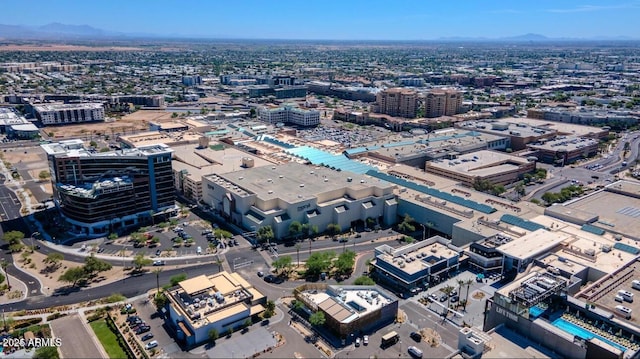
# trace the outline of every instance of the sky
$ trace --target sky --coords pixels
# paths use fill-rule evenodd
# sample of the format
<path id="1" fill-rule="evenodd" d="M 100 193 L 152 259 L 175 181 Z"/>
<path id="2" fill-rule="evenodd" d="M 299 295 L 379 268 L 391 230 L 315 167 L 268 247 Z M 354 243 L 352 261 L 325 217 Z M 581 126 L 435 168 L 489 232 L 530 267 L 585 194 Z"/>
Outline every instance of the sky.
<path id="1" fill-rule="evenodd" d="M 37 26 L 55 22 L 73 25 L 87 25 L 108 31 L 161 35 L 221 38 L 272 39 L 395 40 L 428 40 L 452 37 L 476 37 L 495 38 L 515 36 L 531 33 L 557 38 L 591 38 L 622 37 L 640 39 L 640 0 L 373 0 L 176 0 L 27 0 L 15 1 L 5 0 L 0 2 L 0 24 Z"/>

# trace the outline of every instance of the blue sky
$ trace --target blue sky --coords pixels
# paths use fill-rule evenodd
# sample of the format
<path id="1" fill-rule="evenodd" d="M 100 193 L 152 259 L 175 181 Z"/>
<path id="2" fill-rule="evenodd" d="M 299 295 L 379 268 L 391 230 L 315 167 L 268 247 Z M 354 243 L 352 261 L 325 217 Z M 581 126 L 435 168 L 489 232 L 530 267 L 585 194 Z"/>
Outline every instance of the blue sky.
<path id="1" fill-rule="evenodd" d="M 552 37 L 571 37 L 582 38 L 623 36 L 640 39 L 640 0 L 586 0 L 582 1 L 566 0 L 342 0 L 272 0 L 268 1 L 250 0 L 27 0 L 16 1 L 6 0 L 0 2 L 0 24 L 21 25 L 42 25 L 53 22 L 77 25 L 88 25 L 105 30 L 132 33 L 239 38 L 297 39 L 408 40 L 434 39 L 457 36 L 494 38 L 534 33 Z"/>

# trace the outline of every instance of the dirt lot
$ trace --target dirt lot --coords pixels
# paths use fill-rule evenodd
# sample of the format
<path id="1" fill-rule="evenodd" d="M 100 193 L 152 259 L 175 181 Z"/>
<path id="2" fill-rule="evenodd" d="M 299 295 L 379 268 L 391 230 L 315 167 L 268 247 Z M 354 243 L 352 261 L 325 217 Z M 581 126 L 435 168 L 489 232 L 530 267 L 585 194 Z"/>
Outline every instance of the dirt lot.
<path id="1" fill-rule="evenodd" d="M 136 132 L 148 130 L 150 121 L 164 121 L 170 119 L 171 113 L 160 110 L 141 110 L 123 117 L 113 122 L 105 122 L 59 126 L 52 126 L 46 127 L 42 130 L 47 134 L 53 133 L 55 139 L 61 139 L 71 137 L 98 135 L 102 134 L 106 135 L 115 136 L 118 134 L 130 134 Z"/>

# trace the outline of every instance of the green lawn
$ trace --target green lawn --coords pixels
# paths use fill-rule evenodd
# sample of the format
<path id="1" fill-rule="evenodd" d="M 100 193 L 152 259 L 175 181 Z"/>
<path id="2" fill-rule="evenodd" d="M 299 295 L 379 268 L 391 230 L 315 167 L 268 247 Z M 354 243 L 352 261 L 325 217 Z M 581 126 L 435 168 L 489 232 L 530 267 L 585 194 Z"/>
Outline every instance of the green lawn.
<path id="1" fill-rule="evenodd" d="M 93 330 L 110 358 L 127 358 L 126 354 L 119 345 L 117 341 L 117 337 L 109 328 L 106 323 L 106 319 L 102 319 L 91 322 L 90 325 Z"/>

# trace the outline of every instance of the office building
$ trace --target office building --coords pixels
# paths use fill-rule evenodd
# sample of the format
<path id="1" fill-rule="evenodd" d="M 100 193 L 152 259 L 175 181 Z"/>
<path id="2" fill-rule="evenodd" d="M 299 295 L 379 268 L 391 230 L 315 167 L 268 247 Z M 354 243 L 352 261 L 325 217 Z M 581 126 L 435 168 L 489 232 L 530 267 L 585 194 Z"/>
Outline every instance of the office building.
<path id="1" fill-rule="evenodd" d="M 190 76 L 182 76 L 182 84 L 186 86 L 194 86 L 201 85 L 202 83 L 202 77 L 198 75 L 192 75 Z"/>
<path id="2" fill-rule="evenodd" d="M 591 138 L 585 138 L 574 136 L 559 136 L 553 140 L 537 142 L 526 146 L 533 151 L 531 155 L 536 157 L 539 161 L 554 164 L 561 166 L 572 163 L 580 159 L 589 158 L 596 155 L 598 151 L 598 141 Z"/>
<path id="3" fill-rule="evenodd" d="M 363 332 L 369 332 L 389 324 L 395 320 L 398 310 L 398 301 L 393 295 L 378 287 L 374 286 L 334 285 L 315 285 L 313 287 L 305 285 L 297 288 L 294 292 L 297 299 L 301 301 L 313 312 L 322 311 L 325 316 L 325 326 L 344 341 L 351 341 L 356 337 L 360 337 Z"/>
<path id="4" fill-rule="evenodd" d="M 250 230 L 271 225 L 276 238 L 288 236 L 290 224 L 294 221 L 317 226 L 322 233 L 330 223 L 338 224 L 342 230 L 347 230 L 371 218 L 385 225 L 390 225 L 396 222 L 396 203 L 393 188 L 389 183 L 366 176 L 344 171 L 340 172 L 323 167 L 308 166 L 297 163 L 290 163 L 283 165 L 277 165 L 249 168 L 239 171 L 221 174 L 211 174 L 203 177 L 203 201 L 231 222 Z"/>
<path id="5" fill-rule="evenodd" d="M 418 96 L 416 92 L 412 90 L 400 88 L 394 88 L 377 93 L 376 100 L 377 112 L 379 113 L 406 118 L 415 118 L 418 108 Z"/>
<path id="6" fill-rule="evenodd" d="M 263 106 L 258 109 L 258 118 L 262 121 L 272 124 L 281 123 L 302 126 L 314 126 L 320 124 L 320 113 L 318 110 L 304 109 L 297 107 L 292 104 L 285 104 L 280 107 L 269 107 Z"/>
<path id="7" fill-rule="evenodd" d="M 100 153 L 84 148 L 82 140 L 68 140 L 55 143 L 43 144 L 42 147 L 47 154 L 52 178 L 54 200 L 65 218 L 72 228 L 72 233 L 84 237 L 98 237 L 121 231 L 123 228 L 139 226 L 142 222 L 150 222 L 150 213 L 167 213 L 175 207 L 171 156 L 172 150 L 163 144 L 149 145 L 131 149 Z"/>
<path id="8" fill-rule="evenodd" d="M 167 292 L 168 323 L 175 331 L 177 341 L 181 343 L 188 348 L 192 348 L 209 340 L 209 331 L 216 330 L 221 336 L 229 330 L 235 330 L 244 326 L 246 321 L 254 319 L 265 310 L 266 297 L 237 273 L 230 273 L 223 271 L 212 275 L 202 275 L 179 282 L 177 286 L 170 288 Z"/>
<path id="9" fill-rule="evenodd" d="M 525 158 L 500 152 L 483 150 L 444 159 L 439 159 L 427 162 L 425 166 L 425 172 L 452 179 L 467 186 L 472 187 L 476 181 L 487 181 L 495 185 L 505 185 L 516 182 L 522 178 L 524 174 L 535 171 L 535 161 L 530 161 Z"/>
<path id="10" fill-rule="evenodd" d="M 105 113 L 103 105 L 99 103 L 82 103 L 78 104 L 52 104 L 34 105 L 33 109 L 35 113 L 35 117 L 44 125 L 59 125 L 81 123 L 99 121 L 104 121 Z"/>
<path id="11" fill-rule="evenodd" d="M 428 239 L 397 248 L 385 244 L 375 248 L 375 260 L 371 263 L 374 267 L 373 275 L 377 282 L 395 291 L 406 292 L 419 287 L 426 287 L 439 283 L 448 278 L 450 272 L 454 272 L 459 268 L 460 258 L 463 253 L 462 249 L 452 245 L 451 241 L 439 236 L 435 236 Z"/>
<path id="12" fill-rule="evenodd" d="M 110 99 L 111 103 L 130 103 L 136 106 L 149 107 L 165 107 L 165 100 L 163 95 L 124 95 L 122 96 L 112 96 Z"/>
<path id="13" fill-rule="evenodd" d="M 444 116 L 451 116 L 459 113 L 462 105 L 462 93 L 458 91 L 449 89 L 443 90 L 433 90 L 426 94 L 424 100 L 425 116 L 429 118 Z"/>

